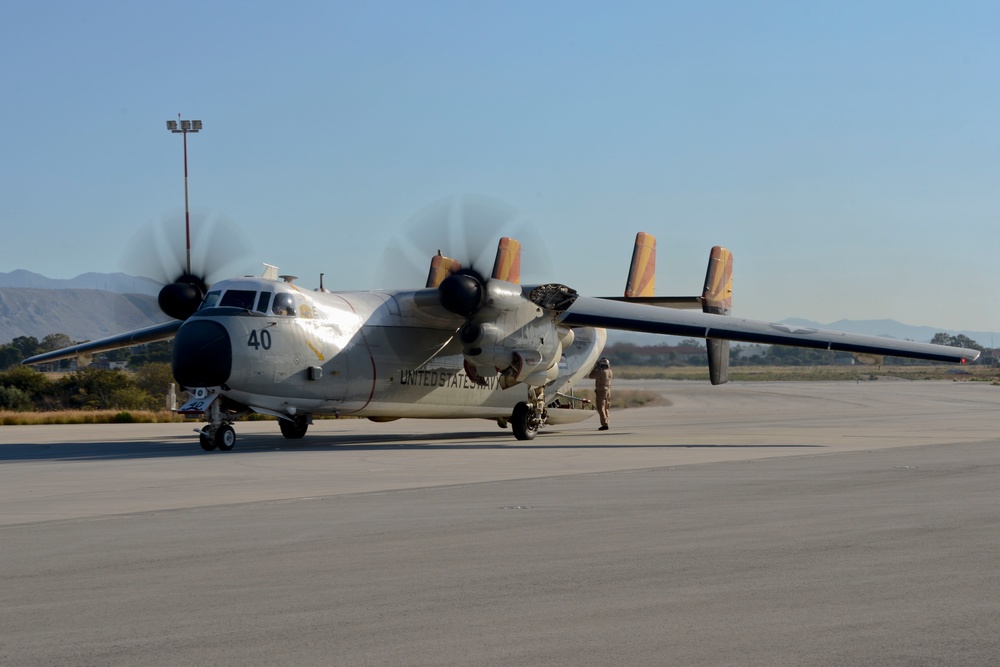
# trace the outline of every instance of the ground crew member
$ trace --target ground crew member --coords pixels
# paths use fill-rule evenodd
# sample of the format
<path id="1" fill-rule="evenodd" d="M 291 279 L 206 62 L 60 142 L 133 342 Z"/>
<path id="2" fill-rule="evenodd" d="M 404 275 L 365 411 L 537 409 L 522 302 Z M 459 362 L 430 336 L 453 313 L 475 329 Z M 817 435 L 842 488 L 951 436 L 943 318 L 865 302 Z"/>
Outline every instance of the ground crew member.
<path id="1" fill-rule="evenodd" d="M 601 424 L 599 430 L 609 430 L 609 424 L 610 400 L 611 394 L 612 372 L 610 366 L 610 362 L 606 357 L 602 357 L 594 367 L 589 375 L 590 378 L 595 380 L 596 407 L 598 412 Z"/>

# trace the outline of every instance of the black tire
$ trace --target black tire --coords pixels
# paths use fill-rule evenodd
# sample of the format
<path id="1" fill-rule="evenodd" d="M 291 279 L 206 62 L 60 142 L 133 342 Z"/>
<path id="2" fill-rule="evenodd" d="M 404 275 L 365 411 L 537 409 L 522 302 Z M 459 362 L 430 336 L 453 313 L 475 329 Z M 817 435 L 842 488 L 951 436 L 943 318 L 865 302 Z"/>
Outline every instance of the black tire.
<path id="1" fill-rule="evenodd" d="M 219 427 L 216 431 L 214 440 L 216 445 L 220 451 L 229 451 L 234 448 L 236 441 L 236 435 L 234 429 L 228 424 Z"/>
<path id="2" fill-rule="evenodd" d="M 526 402 L 520 402 L 515 405 L 510 421 L 513 432 L 517 440 L 533 440 L 537 432 L 537 426 L 532 423 L 532 412 L 529 406 Z"/>
<path id="3" fill-rule="evenodd" d="M 199 437 L 200 444 L 203 450 L 208 451 L 214 451 L 217 447 L 215 441 L 211 438 L 202 433 Z"/>
<path id="4" fill-rule="evenodd" d="M 308 418 L 299 415 L 292 420 L 284 419 L 278 419 L 282 435 L 287 439 L 299 439 L 305 436 L 308 429 Z"/>

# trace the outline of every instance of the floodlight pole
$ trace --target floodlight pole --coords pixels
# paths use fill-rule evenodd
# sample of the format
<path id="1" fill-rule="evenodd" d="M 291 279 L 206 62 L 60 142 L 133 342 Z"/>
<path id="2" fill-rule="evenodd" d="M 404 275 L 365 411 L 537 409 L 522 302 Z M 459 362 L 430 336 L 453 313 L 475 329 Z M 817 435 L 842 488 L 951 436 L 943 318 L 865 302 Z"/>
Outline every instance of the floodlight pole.
<path id="1" fill-rule="evenodd" d="M 190 132 L 196 133 L 202 129 L 202 121 L 198 120 L 180 120 L 180 114 L 178 114 L 178 121 L 166 121 L 167 129 L 173 133 L 181 133 L 183 137 L 184 171 L 185 213 L 186 245 L 186 275 L 192 275 L 191 268 L 191 245 L 189 199 L 189 186 L 186 135 Z"/>

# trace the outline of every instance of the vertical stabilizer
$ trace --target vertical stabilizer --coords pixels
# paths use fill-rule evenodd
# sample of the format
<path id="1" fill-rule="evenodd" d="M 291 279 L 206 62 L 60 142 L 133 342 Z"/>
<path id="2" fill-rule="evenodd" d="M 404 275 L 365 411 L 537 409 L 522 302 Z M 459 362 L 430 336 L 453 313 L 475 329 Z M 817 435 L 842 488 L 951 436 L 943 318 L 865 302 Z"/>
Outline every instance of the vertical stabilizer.
<path id="1" fill-rule="evenodd" d="M 655 281 L 656 240 L 654 236 L 640 231 L 636 236 L 633 254 L 624 295 L 626 298 L 639 297 L 654 297 Z"/>
<path id="2" fill-rule="evenodd" d="M 431 263 L 426 285 L 427 288 L 437 288 L 446 277 L 461 269 L 461 263 L 451 258 L 442 255 L 440 251 L 433 257 Z"/>
<path id="3" fill-rule="evenodd" d="M 492 276 L 495 279 L 520 284 L 521 245 L 519 241 L 508 237 L 502 237 L 499 243 Z"/>
<path id="4" fill-rule="evenodd" d="M 730 314 L 732 303 L 732 282 L 733 260 L 732 253 L 727 249 L 720 246 L 714 246 L 711 252 L 702 296 L 704 312 L 725 315 Z"/>
<path id="5" fill-rule="evenodd" d="M 733 260 L 732 253 L 724 247 L 714 246 L 711 252 L 702 297 L 702 308 L 705 313 L 729 315 L 732 307 L 732 280 Z M 706 341 L 711 384 L 716 385 L 726 383 L 728 379 L 730 340 L 709 339 Z"/>

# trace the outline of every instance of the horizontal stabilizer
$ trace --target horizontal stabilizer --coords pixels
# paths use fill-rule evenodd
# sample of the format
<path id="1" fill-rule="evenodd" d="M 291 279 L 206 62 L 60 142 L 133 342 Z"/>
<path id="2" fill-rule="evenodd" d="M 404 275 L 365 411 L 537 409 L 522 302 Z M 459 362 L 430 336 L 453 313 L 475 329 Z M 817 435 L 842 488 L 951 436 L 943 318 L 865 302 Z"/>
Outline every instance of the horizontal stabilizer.
<path id="1" fill-rule="evenodd" d="M 702 308 L 702 298 L 695 296 L 655 296 L 656 241 L 653 235 L 643 232 L 637 232 L 631 262 L 623 297 L 600 297 L 600 298 L 613 301 L 622 301 L 669 308 L 698 309 Z"/>

